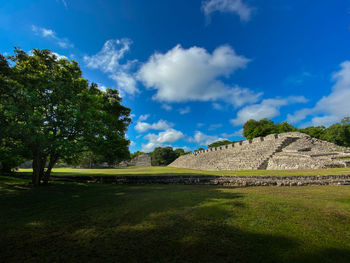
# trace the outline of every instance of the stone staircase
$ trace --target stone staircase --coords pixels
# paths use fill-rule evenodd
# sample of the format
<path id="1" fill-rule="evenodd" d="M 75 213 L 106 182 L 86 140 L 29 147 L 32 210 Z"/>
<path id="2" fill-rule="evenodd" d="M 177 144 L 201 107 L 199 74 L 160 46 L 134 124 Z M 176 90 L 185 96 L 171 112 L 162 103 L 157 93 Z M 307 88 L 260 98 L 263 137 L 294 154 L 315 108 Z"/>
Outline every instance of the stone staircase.
<path id="1" fill-rule="evenodd" d="M 286 147 L 296 141 L 300 139 L 299 138 L 291 137 L 286 137 L 283 141 L 279 143 L 274 152 L 266 157 L 261 163 L 258 167 L 257 169 L 260 170 L 266 170 L 268 165 L 269 160 L 277 153 L 280 152 Z"/>

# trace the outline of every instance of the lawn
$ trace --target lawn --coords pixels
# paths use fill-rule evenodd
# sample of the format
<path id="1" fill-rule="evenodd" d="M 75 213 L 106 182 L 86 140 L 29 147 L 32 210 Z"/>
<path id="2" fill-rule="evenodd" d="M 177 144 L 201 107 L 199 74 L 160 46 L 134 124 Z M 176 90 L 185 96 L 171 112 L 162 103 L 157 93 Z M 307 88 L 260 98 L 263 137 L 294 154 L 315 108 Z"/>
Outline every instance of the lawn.
<path id="1" fill-rule="evenodd" d="M 176 185 L 155 185 L 133 186 L 100 184 L 54 183 L 36 188 L 29 187 L 26 180 L 0 176 L 0 261 L 5 262 L 338 262 L 350 262 L 350 186 L 265 187 L 229 188 L 210 186 Z"/>
<path id="2" fill-rule="evenodd" d="M 208 171 L 191 169 L 168 167 L 125 167 L 127 168 L 105 169 L 86 169 L 64 168 L 57 168 L 53 169 L 52 175 L 57 176 L 73 176 L 71 175 L 79 176 L 83 175 L 96 176 L 136 176 L 158 176 L 162 175 L 166 176 L 187 175 L 218 175 L 241 176 L 285 176 L 296 175 L 300 176 L 315 175 L 350 175 L 350 167 L 344 168 L 315 169 L 281 170 L 253 170 L 231 171 Z M 31 174 L 32 170 L 30 169 L 19 169 L 19 172 L 25 174 Z"/>

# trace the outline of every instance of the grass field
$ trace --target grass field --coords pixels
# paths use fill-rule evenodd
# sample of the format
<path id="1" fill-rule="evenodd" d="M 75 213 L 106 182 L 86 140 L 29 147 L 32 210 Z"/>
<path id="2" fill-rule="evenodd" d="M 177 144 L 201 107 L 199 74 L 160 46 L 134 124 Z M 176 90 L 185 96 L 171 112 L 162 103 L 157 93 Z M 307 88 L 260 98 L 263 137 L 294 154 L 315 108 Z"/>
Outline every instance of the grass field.
<path id="1" fill-rule="evenodd" d="M 219 175 L 242 176 L 282 176 L 299 175 L 297 176 L 318 175 L 350 175 L 350 167 L 344 168 L 317 169 L 313 170 L 312 169 L 306 170 L 301 169 L 295 170 L 259 170 L 225 171 L 207 171 L 199 170 L 168 167 L 125 167 L 127 168 L 107 169 L 85 169 L 63 168 L 57 168 L 53 169 L 52 175 L 59 176 L 81 175 L 98 176 L 109 176 L 107 175 L 116 176 L 116 175 L 123 176 L 150 176 L 163 175 L 167 176 L 186 175 Z M 33 171 L 30 169 L 20 169 L 19 172 L 25 174 L 29 174 Z"/>
<path id="2" fill-rule="evenodd" d="M 152 185 L 136 186 L 97 184 L 54 183 L 36 188 L 29 187 L 26 180 L 0 176 L 0 262 L 7 262 L 338 262 L 350 262 L 350 186 L 268 187 L 228 188 L 212 186 L 168 185 Z"/>

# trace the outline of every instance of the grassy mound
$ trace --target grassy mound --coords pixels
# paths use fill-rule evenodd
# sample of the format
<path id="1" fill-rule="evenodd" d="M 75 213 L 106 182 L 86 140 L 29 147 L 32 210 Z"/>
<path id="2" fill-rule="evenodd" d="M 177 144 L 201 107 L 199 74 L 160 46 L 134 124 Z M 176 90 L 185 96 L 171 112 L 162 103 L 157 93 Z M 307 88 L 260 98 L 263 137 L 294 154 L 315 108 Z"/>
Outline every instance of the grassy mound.
<path id="1" fill-rule="evenodd" d="M 0 177 L 0 253 L 2 262 L 176 262 L 349 262 L 350 254 L 350 186 L 274 187 L 228 188 L 210 186 L 171 185 L 133 186 L 94 184 L 56 183 L 34 189 L 27 186 L 28 181 L 6 177 Z"/>

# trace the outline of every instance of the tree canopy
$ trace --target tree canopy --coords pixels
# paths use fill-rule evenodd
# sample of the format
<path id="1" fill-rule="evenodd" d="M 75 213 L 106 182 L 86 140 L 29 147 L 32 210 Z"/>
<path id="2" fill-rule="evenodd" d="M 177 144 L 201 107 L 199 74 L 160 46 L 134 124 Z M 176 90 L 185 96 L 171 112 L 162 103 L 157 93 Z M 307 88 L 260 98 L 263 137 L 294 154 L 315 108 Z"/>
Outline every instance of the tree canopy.
<path id="1" fill-rule="evenodd" d="M 173 148 L 169 146 L 167 147 L 159 147 L 155 148 L 153 152 L 151 153 L 152 161 L 152 165 L 155 166 L 162 166 L 170 164 L 172 162 L 180 156 L 186 154 L 184 150 L 179 148 L 180 149 L 178 149 L 173 150 Z"/>
<path id="2" fill-rule="evenodd" d="M 233 141 L 227 140 L 219 140 L 221 141 L 217 141 L 212 143 L 208 145 L 208 148 L 217 147 L 224 145 L 231 144 L 233 143 Z"/>
<path id="3" fill-rule="evenodd" d="M 111 90 L 101 91 L 95 83 L 89 84 L 88 80 L 83 78 L 77 62 L 62 58 L 58 59 L 51 51 L 34 49 L 30 55 L 20 49 L 16 48 L 13 55 L 9 58 L 13 66 L 9 66 L 8 60 L 1 56 L 0 61 L 0 77 L 1 89 L 0 102 L 1 131 L 8 138 L 4 144 L 4 137 L 1 138 L 1 149 L 10 148 L 20 156 L 24 158 L 33 160 L 33 173 L 32 182 L 36 185 L 40 184 L 41 180 L 48 181 L 52 169 L 59 159 L 69 162 L 76 158 L 84 151 L 90 151 L 104 157 L 110 163 L 128 158 L 129 154 L 128 146 L 129 142 L 124 135 L 131 120 L 129 117 L 130 109 L 121 105 L 121 100 L 117 90 Z M 7 163 L 1 156 L 1 163 Z M 11 147 L 17 144 L 21 147 Z"/>
<path id="4" fill-rule="evenodd" d="M 263 119 L 259 121 L 254 120 L 250 120 L 245 123 L 243 129 L 243 135 L 248 139 L 252 139 L 256 137 L 262 136 L 266 136 L 270 134 L 276 133 L 280 133 L 298 131 L 308 134 L 312 137 L 320 139 L 334 143 L 341 146 L 350 147 L 350 117 L 346 117 L 342 119 L 341 123 L 336 123 L 327 128 L 323 126 L 312 126 L 300 129 L 291 125 L 286 122 L 279 123 L 275 123 L 271 120 Z"/>
<path id="5" fill-rule="evenodd" d="M 251 119 L 244 124 L 243 129 L 243 136 L 247 138 L 248 139 L 252 139 L 256 137 L 262 136 L 266 136 L 270 134 L 277 133 L 281 133 L 288 132 L 297 131 L 297 128 L 285 122 L 275 124 L 272 120 L 264 119 L 258 121 Z"/>

